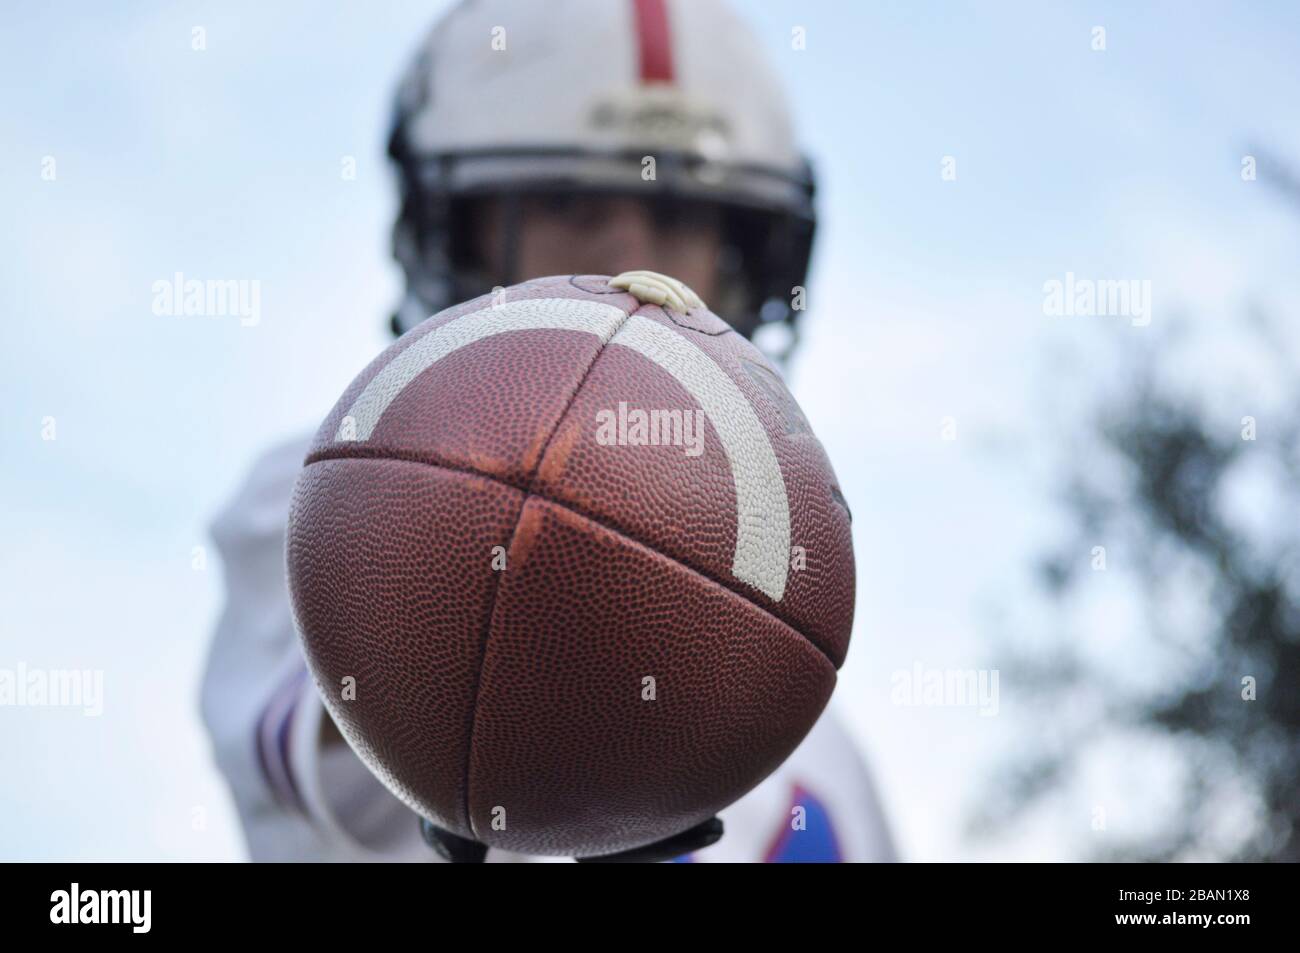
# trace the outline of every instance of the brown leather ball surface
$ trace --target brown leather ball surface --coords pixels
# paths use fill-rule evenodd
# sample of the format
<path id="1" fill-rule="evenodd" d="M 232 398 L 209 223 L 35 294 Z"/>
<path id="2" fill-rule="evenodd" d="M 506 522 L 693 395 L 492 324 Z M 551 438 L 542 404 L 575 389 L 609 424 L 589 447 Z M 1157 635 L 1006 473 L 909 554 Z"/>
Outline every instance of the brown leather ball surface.
<path id="1" fill-rule="evenodd" d="M 773 366 L 708 309 L 670 310 L 613 287 L 605 276 L 564 276 L 528 282 L 439 313 L 397 341 L 358 376 L 320 427 L 295 490 L 287 540 L 288 579 L 296 623 L 325 704 L 348 742 L 393 792 L 424 817 L 457 834 L 524 854 L 593 855 L 628 849 L 673 835 L 713 815 L 754 787 L 792 752 L 823 711 L 846 653 L 853 616 L 854 572 L 849 513 L 826 455 Z"/>

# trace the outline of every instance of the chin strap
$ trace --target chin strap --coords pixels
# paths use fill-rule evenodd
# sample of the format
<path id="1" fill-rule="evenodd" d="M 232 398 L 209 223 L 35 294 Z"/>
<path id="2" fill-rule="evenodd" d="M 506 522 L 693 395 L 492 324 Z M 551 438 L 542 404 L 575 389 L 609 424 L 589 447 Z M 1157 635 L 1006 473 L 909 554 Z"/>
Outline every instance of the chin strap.
<path id="1" fill-rule="evenodd" d="M 724 833 L 723 823 L 719 818 L 713 817 L 681 833 L 654 843 L 612 854 L 574 858 L 579 863 L 655 863 L 668 861 L 716 843 Z M 420 817 L 420 828 L 423 839 L 443 859 L 452 863 L 483 863 L 489 847 L 474 840 L 462 837 L 438 827 L 426 819 Z"/>

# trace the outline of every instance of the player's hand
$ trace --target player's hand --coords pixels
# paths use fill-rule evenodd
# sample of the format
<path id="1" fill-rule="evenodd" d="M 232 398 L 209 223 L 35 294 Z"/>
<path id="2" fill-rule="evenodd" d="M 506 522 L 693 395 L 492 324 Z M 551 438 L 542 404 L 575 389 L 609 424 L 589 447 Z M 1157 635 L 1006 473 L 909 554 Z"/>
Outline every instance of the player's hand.
<path id="1" fill-rule="evenodd" d="M 607 855 L 574 858 L 578 863 L 655 863 L 668 861 L 716 843 L 722 836 L 724 830 L 722 821 L 715 816 L 693 827 L 666 839 L 626 851 Z"/>
<path id="2" fill-rule="evenodd" d="M 719 818 L 713 817 L 681 833 L 657 842 L 614 854 L 574 858 L 578 863 L 654 863 L 667 861 L 714 844 L 720 839 L 724 831 L 723 824 Z M 423 838 L 443 859 L 453 863 L 481 863 L 486 859 L 487 846 L 478 842 L 449 832 L 422 818 L 420 824 Z"/>

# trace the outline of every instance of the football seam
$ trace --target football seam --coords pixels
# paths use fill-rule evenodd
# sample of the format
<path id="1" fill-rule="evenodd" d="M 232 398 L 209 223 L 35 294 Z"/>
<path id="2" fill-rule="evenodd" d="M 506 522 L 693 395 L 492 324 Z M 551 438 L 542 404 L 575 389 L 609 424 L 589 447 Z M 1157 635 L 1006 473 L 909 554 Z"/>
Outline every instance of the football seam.
<path id="1" fill-rule="evenodd" d="M 630 311 L 624 311 L 623 316 L 597 348 L 560 411 L 555 424 L 542 443 L 533 465 L 519 475 L 498 473 L 437 459 L 438 455 L 423 451 L 377 448 L 353 442 L 340 443 L 336 441 L 307 455 L 305 464 L 327 459 L 344 458 L 371 458 L 405 460 L 441 467 L 447 470 L 480 476 L 553 502 L 659 552 L 658 545 L 643 541 L 631 530 L 618 527 L 603 516 L 590 512 L 579 502 L 563 502 L 538 493 L 538 482 L 541 468 L 549 451 L 601 357 L 631 318 L 643 313 L 663 315 L 670 320 L 675 330 L 684 336 L 688 331 L 708 337 L 709 332 L 677 324 L 673 312 L 656 305 L 644 303 Z M 817 639 L 805 634 L 805 626 L 817 630 L 816 620 L 798 618 L 756 585 L 738 578 L 716 575 L 704 568 L 688 562 L 689 556 L 669 556 L 675 561 L 720 584 L 763 608 L 772 616 L 798 631 L 817 645 Z M 576 277 L 570 277 L 570 284 L 586 296 L 583 300 L 595 300 L 607 292 L 594 292 L 574 283 Z M 843 658 L 837 663 L 831 651 L 817 646 L 839 668 L 843 663 Z M 818 633 L 829 642 L 834 642 L 834 631 L 826 630 Z M 834 505 L 837 487 L 831 483 L 829 489 Z M 719 336 L 737 332 L 726 326 Z M 761 595 L 769 606 L 755 601 Z M 841 506 L 849 517 L 847 503 Z"/>
<path id="2" fill-rule="evenodd" d="M 532 498 L 550 504 L 666 559 L 686 570 L 730 592 L 797 634 L 815 648 L 838 671 L 840 667 L 830 653 L 788 619 L 756 601 L 750 595 L 711 573 L 683 561 L 674 555 L 664 552 L 654 545 L 640 539 L 623 529 L 588 513 L 563 500 L 558 500 L 543 493 L 530 491 L 527 487 L 475 469 L 433 462 L 413 455 L 408 456 L 400 453 L 350 453 L 346 455 L 334 455 L 323 452 L 309 456 L 304 466 L 322 462 L 357 460 L 375 460 L 407 463 L 477 478 L 518 491 L 524 495 L 523 506 Z M 511 536 L 511 542 L 518 527 L 518 519 Z"/>
<path id="3" fill-rule="evenodd" d="M 535 488 L 538 474 L 550 447 L 573 407 L 600 358 L 605 352 L 609 344 L 632 316 L 642 309 L 639 308 L 631 312 L 625 312 L 623 317 L 610 333 L 608 337 L 600 342 L 600 346 L 596 351 L 557 417 L 555 424 L 537 456 L 536 461 L 528 478 L 527 490 L 531 495 Z"/>
<path id="4" fill-rule="evenodd" d="M 495 571 L 485 629 L 479 641 L 479 650 L 469 710 L 463 772 L 463 809 L 466 824 L 473 838 L 478 836 L 470 809 L 470 786 L 474 731 L 477 721 L 478 705 L 482 684 L 488 645 L 494 625 L 502 574 Z M 529 496 L 525 493 L 518 510 L 506 549 L 508 554 L 519 531 Z"/>
<path id="5" fill-rule="evenodd" d="M 479 702 L 488 649 L 494 626 L 501 580 L 499 572 L 493 587 L 486 628 L 480 641 L 478 663 L 470 708 L 468 736 L 466 740 L 464 778 L 464 811 L 467 825 L 474 836 L 478 836 L 471 810 L 471 769 Z M 537 479 L 537 475 L 551 445 L 606 347 L 635 311 L 625 311 L 622 318 L 596 350 L 557 417 L 554 425 L 542 445 L 523 491 L 525 495 L 517 515 L 507 551 L 512 547 L 522 524 L 523 516 Z"/>

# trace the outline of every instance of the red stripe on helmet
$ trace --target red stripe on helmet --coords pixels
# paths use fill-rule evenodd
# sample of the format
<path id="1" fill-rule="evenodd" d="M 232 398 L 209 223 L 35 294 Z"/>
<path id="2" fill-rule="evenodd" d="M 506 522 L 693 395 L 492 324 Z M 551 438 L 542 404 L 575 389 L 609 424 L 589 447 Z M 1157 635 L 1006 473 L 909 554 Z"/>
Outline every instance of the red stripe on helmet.
<path id="1" fill-rule="evenodd" d="M 634 0 L 634 8 L 640 67 L 641 82 L 672 82 L 674 78 L 671 42 L 666 0 Z"/>

